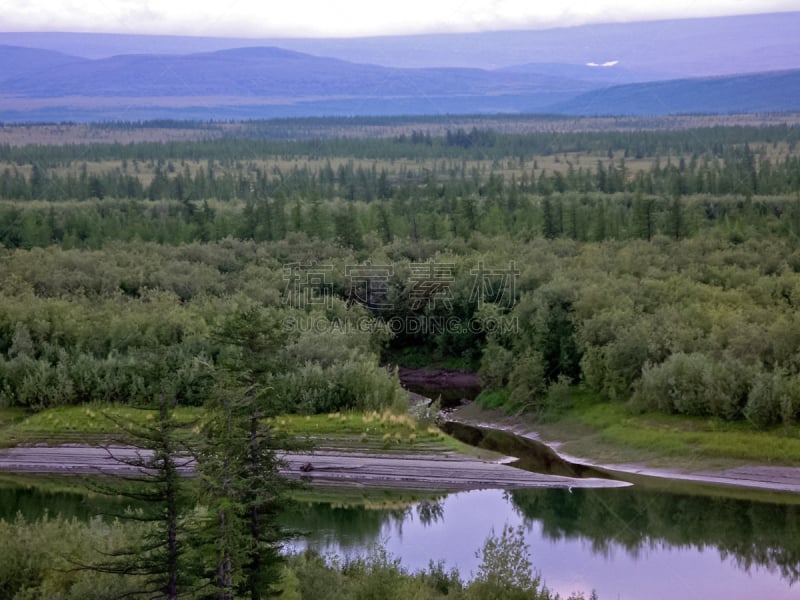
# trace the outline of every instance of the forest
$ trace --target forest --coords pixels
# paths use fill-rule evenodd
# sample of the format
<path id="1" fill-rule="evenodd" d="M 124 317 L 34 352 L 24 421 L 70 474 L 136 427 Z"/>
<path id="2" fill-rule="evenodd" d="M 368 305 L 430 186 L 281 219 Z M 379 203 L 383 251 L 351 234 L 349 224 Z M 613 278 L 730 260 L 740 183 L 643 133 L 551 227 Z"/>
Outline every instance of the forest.
<path id="1" fill-rule="evenodd" d="M 0 397 L 5 405 L 36 408 L 96 401 L 147 403 L 161 384 L 156 372 L 163 363 L 182 403 L 201 403 L 218 352 L 210 330 L 237 307 L 259 305 L 294 323 L 310 315 L 332 324 L 371 322 L 367 327 L 326 326 L 322 336 L 312 331 L 288 330 L 278 389 L 286 410 L 320 412 L 388 404 L 396 392 L 380 365 L 423 354 L 481 371 L 486 386 L 506 394 L 509 405 L 536 411 L 549 407 L 552 386 L 583 384 L 604 400 L 629 403 L 632 408 L 748 421 L 757 428 L 796 422 L 800 405 L 800 332 L 794 312 L 800 290 L 800 155 L 796 150 L 797 127 L 773 126 L 666 131 L 513 135 L 474 128 L 436 136 L 414 129 L 391 138 L 297 141 L 226 139 L 191 142 L 4 147 L 0 195 L 0 240 L 4 246 L 0 324 Z M 450 316 L 475 326 L 432 331 L 388 324 Z M 325 302 L 291 302 L 290 286 L 302 284 L 325 296 Z M 420 264 L 446 269 L 446 281 L 421 281 Z M 353 276 L 364 265 L 385 266 L 383 274 Z M 514 325 L 493 329 L 499 316 Z M 513 282 L 504 271 L 514 262 Z M 487 267 L 478 283 L 475 268 Z"/>

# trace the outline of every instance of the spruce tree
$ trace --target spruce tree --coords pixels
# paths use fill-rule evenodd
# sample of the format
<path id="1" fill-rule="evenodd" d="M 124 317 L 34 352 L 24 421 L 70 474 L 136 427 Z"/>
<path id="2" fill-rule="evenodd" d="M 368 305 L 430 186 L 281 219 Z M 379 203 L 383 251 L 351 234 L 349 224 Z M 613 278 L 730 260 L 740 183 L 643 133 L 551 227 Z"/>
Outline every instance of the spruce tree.
<path id="1" fill-rule="evenodd" d="M 114 476 L 114 483 L 91 483 L 92 488 L 103 493 L 128 498 L 135 504 L 136 509 L 116 516 L 141 523 L 145 531 L 140 541 L 110 554 L 106 561 L 81 567 L 95 571 L 135 577 L 139 583 L 129 596 L 176 600 L 194 589 L 197 583 L 190 574 L 194 572 L 188 562 L 186 541 L 190 536 L 188 514 L 191 506 L 186 477 L 194 459 L 180 440 L 178 432 L 179 425 L 174 417 L 173 402 L 162 394 L 158 398 L 157 416 L 152 425 L 129 425 L 111 418 L 124 433 L 124 447 L 118 443 L 104 448 L 116 464 L 115 468 L 102 474 Z"/>
<path id="2" fill-rule="evenodd" d="M 208 567 L 205 574 L 214 582 L 209 597 L 224 600 L 243 597 L 258 600 L 275 594 L 282 563 L 281 548 L 286 536 L 276 520 L 285 503 L 285 492 L 290 484 L 279 474 L 283 463 L 278 453 L 292 447 L 287 438 L 269 425 L 267 419 L 281 412 L 269 382 L 280 365 L 280 351 L 287 335 L 276 312 L 252 308 L 239 311 L 224 322 L 215 335 L 222 346 L 216 391 L 208 405 L 210 416 L 205 426 L 203 447 L 199 453 L 199 469 L 209 516 L 204 543 Z"/>

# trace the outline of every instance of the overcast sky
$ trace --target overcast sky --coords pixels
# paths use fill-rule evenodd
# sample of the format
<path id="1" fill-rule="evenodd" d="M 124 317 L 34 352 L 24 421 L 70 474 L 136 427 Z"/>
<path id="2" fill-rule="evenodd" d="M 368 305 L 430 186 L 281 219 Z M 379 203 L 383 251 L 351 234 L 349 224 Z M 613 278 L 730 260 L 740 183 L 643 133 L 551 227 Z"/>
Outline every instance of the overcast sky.
<path id="1" fill-rule="evenodd" d="M 400 2 L 383 2 L 376 0 L 0 0 L 0 31 L 67 31 L 121 33 L 146 33 L 251 37 L 340 37 L 372 35 L 541 28 L 597 23 L 790 11 L 800 9 L 800 0 L 674 0 L 654 6 L 644 0 L 404 0 Z"/>

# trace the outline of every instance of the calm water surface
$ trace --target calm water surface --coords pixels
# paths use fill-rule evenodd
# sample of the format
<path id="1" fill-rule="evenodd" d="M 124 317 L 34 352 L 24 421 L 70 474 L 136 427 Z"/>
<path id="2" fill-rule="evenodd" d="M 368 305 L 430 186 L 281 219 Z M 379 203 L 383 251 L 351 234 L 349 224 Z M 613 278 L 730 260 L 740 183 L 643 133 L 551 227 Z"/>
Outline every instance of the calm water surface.
<path id="1" fill-rule="evenodd" d="M 397 510 L 371 510 L 336 507 L 326 504 L 307 504 L 288 518 L 292 525 L 307 531 L 304 541 L 295 544 L 296 550 L 309 545 L 324 553 L 359 554 L 371 544 L 380 543 L 411 570 L 425 568 L 430 560 L 443 560 L 466 576 L 475 571 L 480 560 L 474 555 L 492 530 L 499 532 L 505 524 L 523 526 L 534 566 L 540 570 L 548 586 L 561 594 L 596 589 L 601 599 L 647 600 L 668 599 L 784 600 L 800 598 L 800 507 L 795 506 L 627 489 L 604 490 L 540 490 L 508 493 L 492 490 L 453 494 L 435 503 L 424 503 Z"/>
<path id="2" fill-rule="evenodd" d="M 597 490 L 532 490 L 507 493 L 494 490 L 460 493 L 394 510 L 336 506 L 322 502 L 302 504 L 286 516 L 286 524 L 305 533 L 293 548 L 313 547 L 321 551 L 347 555 L 361 554 L 378 542 L 410 569 L 424 569 L 431 559 L 459 569 L 464 577 L 475 571 L 479 562 L 475 554 L 492 530 L 499 532 L 505 524 L 523 527 L 534 565 L 540 570 L 548 586 L 561 594 L 596 589 L 602 600 L 717 600 L 787 600 L 800 598 L 800 504 L 753 501 L 650 490 L 635 486 L 630 488 Z M 37 519 L 45 512 L 83 519 L 102 512 L 119 512 L 119 501 L 98 496 L 41 490 L 37 485 L 0 484 L 0 519 L 10 519 L 21 513 L 25 519 Z"/>

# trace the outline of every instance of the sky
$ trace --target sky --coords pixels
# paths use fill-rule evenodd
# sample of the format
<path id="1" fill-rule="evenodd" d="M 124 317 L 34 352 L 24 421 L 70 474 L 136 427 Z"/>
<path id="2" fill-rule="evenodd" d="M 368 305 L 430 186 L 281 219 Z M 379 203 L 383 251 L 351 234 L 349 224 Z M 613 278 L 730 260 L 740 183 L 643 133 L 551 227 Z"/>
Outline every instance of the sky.
<path id="1" fill-rule="evenodd" d="M 776 12 L 800 10 L 800 0 L 673 0 L 668 3 L 649 3 L 644 0 L 460 0 L 404 0 L 400 2 L 383 2 L 377 0 L 69 0 L 0 0 L 0 32 L 60 31 L 254 37 L 348 37 L 423 33 L 537 29 L 586 24 Z"/>

